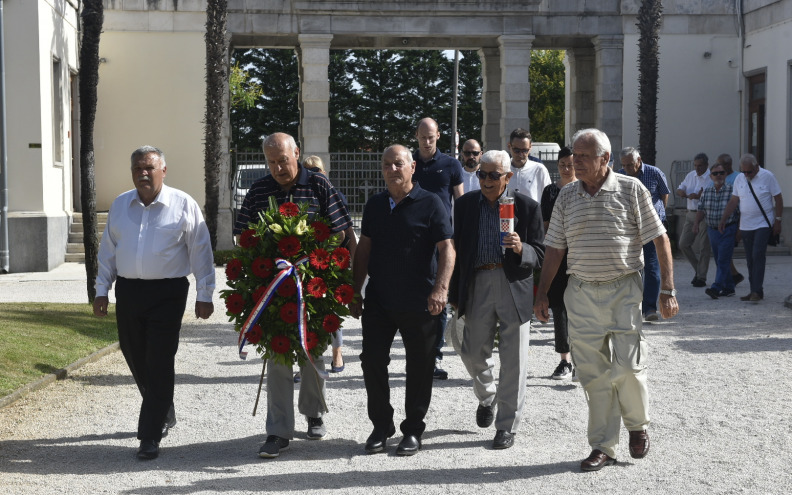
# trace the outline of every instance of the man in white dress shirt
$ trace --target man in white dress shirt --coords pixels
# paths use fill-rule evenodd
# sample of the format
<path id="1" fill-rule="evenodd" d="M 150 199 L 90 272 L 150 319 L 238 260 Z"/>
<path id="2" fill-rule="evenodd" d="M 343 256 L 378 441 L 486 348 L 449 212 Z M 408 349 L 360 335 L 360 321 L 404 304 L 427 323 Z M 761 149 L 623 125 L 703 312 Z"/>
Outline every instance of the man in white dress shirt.
<path id="1" fill-rule="evenodd" d="M 699 153 L 694 158 L 694 170 L 690 171 L 676 191 L 677 196 L 686 199 L 687 212 L 682 232 L 679 239 L 679 247 L 695 271 L 695 275 L 691 283 L 695 287 L 705 287 L 710 256 L 710 244 L 706 226 L 702 226 L 697 233 L 693 233 L 693 226 L 696 222 L 699 199 L 704 189 L 712 185 L 708 172 L 709 168 L 707 154 Z"/>
<path id="2" fill-rule="evenodd" d="M 480 189 L 479 179 L 476 174 L 480 167 L 480 159 L 482 152 L 480 144 L 474 139 L 470 139 L 464 142 L 462 149 L 463 181 L 463 187 L 464 193 Z"/>
<path id="3" fill-rule="evenodd" d="M 159 453 L 159 441 L 176 422 L 173 403 L 175 375 L 174 364 L 182 318 L 185 310 L 189 286 L 187 275 L 194 273 L 197 285 L 196 317 L 207 319 L 213 312 L 212 294 L 215 287 L 215 275 L 210 236 L 198 204 L 186 193 L 165 185 L 166 165 L 162 151 L 148 145 L 133 151 L 131 172 L 135 188 L 118 196 L 112 204 L 98 254 L 99 267 L 93 309 L 95 316 L 107 316 L 108 292 L 115 281 L 116 313 L 120 347 L 143 398 L 138 423 L 137 439 L 141 440 L 137 455 L 141 459 L 155 459 Z"/>

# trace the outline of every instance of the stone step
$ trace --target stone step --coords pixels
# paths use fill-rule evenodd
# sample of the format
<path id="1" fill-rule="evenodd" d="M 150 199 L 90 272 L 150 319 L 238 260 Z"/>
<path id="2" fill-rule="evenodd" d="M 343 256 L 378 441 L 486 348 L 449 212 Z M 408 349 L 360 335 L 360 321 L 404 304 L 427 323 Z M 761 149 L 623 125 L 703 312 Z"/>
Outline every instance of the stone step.
<path id="1" fill-rule="evenodd" d="M 70 233 L 80 233 L 80 234 L 84 231 L 84 227 L 82 223 L 73 222 L 70 228 Z M 99 222 L 97 225 L 97 230 L 100 236 L 104 230 L 106 223 L 104 222 Z"/>
<path id="2" fill-rule="evenodd" d="M 66 253 L 65 258 L 65 262 L 71 262 L 84 263 L 85 261 L 85 257 L 84 253 Z"/>
<path id="3" fill-rule="evenodd" d="M 788 246 L 768 246 L 766 254 L 768 256 L 789 256 L 792 252 Z M 745 252 L 744 247 L 741 242 L 740 245 L 735 248 L 732 257 L 736 259 L 745 259 Z"/>
<path id="4" fill-rule="evenodd" d="M 80 253 L 84 254 L 85 250 L 85 247 L 83 243 L 69 242 L 66 247 L 66 253 L 68 253 L 75 254 Z"/>

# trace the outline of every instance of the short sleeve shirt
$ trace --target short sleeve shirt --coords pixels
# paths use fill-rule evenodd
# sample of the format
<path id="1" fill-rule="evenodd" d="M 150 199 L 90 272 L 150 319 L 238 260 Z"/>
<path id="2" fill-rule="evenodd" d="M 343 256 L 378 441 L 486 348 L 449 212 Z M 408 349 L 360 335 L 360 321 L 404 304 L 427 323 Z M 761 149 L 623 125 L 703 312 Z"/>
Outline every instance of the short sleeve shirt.
<path id="1" fill-rule="evenodd" d="M 733 195 L 739 197 L 740 215 L 740 230 L 750 231 L 770 227 L 774 221 L 775 214 L 773 210 L 773 198 L 782 192 L 780 186 L 773 173 L 760 167 L 758 172 L 750 182 L 753 189 L 760 202 L 770 224 L 769 225 L 752 194 L 746 177 L 743 173 L 735 180 L 733 188 Z"/>
<path id="2" fill-rule="evenodd" d="M 716 190 L 714 185 L 710 186 L 704 190 L 698 204 L 698 210 L 706 212 L 706 218 L 707 226 L 711 228 L 717 228 L 727 205 L 733 193 L 733 187 L 725 183 L 720 190 Z M 727 225 L 736 222 L 739 216 L 739 208 L 736 208 L 730 217 L 726 221 Z"/>
<path id="3" fill-rule="evenodd" d="M 654 206 L 660 217 L 661 221 L 666 221 L 666 216 L 665 207 L 662 196 L 670 194 L 667 184 L 665 176 L 659 168 L 646 164 L 642 164 L 641 169 L 636 177 L 650 192 Z M 626 171 L 622 168 L 617 172 L 627 175 Z"/>
<path id="4" fill-rule="evenodd" d="M 454 191 L 454 187 L 463 183 L 463 171 L 461 163 L 457 160 L 436 150 L 434 156 L 428 161 L 424 162 L 417 150 L 413 155 L 416 165 L 413 181 L 418 183 L 423 190 L 436 194 L 442 202 L 450 219 L 452 214 L 452 203 Z"/>

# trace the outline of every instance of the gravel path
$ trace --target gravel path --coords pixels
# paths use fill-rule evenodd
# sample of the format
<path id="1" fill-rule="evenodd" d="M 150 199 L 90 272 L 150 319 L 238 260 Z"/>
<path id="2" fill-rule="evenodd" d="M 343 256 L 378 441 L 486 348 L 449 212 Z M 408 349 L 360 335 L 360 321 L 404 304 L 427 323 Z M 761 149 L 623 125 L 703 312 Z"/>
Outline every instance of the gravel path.
<path id="1" fill-rule="evenodd" d="M 263 460 L 255 455 L 264 437 L 265 395 L 255 417 L 251 416 L 261 367 L 260 360 L 239 361 L 234 347 L 236 336 L 220 310 L 209 322 L 186 316 L 177 361 L 176 408 L 179 422 L 164 441 L 159 459 L 144 462 L 136 460 L 136 419 L 141 400 L 119 351 L 75 371 L 66 378 L 0 409 L 0 492 L 11 494 L 96 494 L 313 493 L 332 489 L 344 494 L 397 493 L 582 493 L 789 493 L 791 484 L 792 422 L 788 404 L 792 403 L 792 313 L 782 303 L 792 291 L 792 257 L 769 257 L 764 301 L 758 304 L 744 303 L 735 297 L 714 301 L 689 284 L 693 272 L 684 260 L 675 260 L 681 310 L 678 318 L 649 325 L 652 453 L 644 460 L 630 459 L 624 429 L 616 466 L 594 473 L 580 473 L 579 461 L 587 456 L 585 396 L 580 385 L 548 379 L 558 360 L 553 351 L 552 325 L 537 325 L 533 332 L 525 419 L 512 449 L 496 452 L 489 447 L 495 430 L 475 427 L 476 404 L 463 364 L 450 348 L 444 364 L 451 379 L 436 383 L 422 452 L 410 459 L 394 456 L 398 436 L 390 441 L 387 454 L 365 455 L 362 445 L 370 432 L 365 406 L 366 398 L 358 356 L 361 345 L 359 321 L 349 319 L 344 326 L 346 370 L 328 382 L 328 437 L 320 442 L 305 439 L 305 419 L 298 419 L 297 437 L 279 459 Z M 49 274 L 0 275 L 0 301 L 86 301 L 82 265 L 68 265 Z M 397 423 L 403 418 L 404 350 L 398 343 L 393 352 L 391 383 Z M 737 260 L 737 267 L 745 274 L 745 260 Z M 744 281 L 737 295 L 749 292 Z"/>

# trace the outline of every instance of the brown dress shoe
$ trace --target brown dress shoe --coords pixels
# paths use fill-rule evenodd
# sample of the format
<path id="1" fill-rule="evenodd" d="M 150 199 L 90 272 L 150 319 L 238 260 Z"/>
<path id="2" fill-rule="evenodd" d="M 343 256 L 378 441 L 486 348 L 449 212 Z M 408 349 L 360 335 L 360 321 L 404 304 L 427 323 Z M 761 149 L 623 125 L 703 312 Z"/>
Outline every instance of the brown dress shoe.
<path id="1" fill-rule="evenodd" d="M 596 448 L 591 453 L 588 458 L 581 462 L 581 471 L 597 471 L 606 466 L 612 465 L 616 463 L 616 459 L 610 457 L 606 454 Z"/>
<path id="2" fill-rule="evenodd" d="M 650 448 L 650 439 L 646 430 L 642 430 L 638 431 L 629 431 L 629 449 L 631 457 L 638 459 L 645 457 L 648 453 Z"/>

